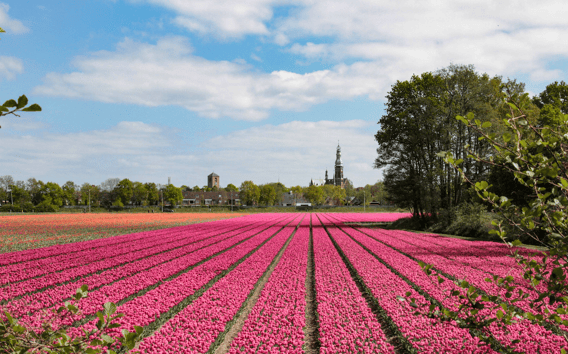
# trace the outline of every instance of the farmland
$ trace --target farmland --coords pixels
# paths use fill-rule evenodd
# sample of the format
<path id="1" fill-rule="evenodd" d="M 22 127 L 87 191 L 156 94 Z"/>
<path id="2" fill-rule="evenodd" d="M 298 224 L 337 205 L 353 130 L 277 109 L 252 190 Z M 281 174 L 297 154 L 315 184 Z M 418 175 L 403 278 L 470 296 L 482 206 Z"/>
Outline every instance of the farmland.
<path id="1" fill-rule="evenodd" d="M 104 302 L 111 301 L 118 305 L 118 311 L 125 314 L 119 321 L 121 327 L 110 330 L 111 335 L 118 336 L 122 328 L 132 331 L 134 325 L 144 326 L 144 338 L 136 350 L 146 353 L 494 353 L 492 349 L 471 334 L 469 330 L 450 322 L 438 323 L 429 317 L 412 315 L 415 309 L 404 295 L 409 292 L 418 305 L 440 302 L 445 308 L 454 309 L 457 305 L 446 293 L 457 288 L 456 281 L 465 279 L 478 290 L 504 296 L 504 291 L 483 280 L 493 274 L 511 275 L 526 292 L 532 291 L 523 282 L 522 273 L 505 245 L 489 242 L 476 242 L 394 230 L 370 229 L 356 224 L 392 221 L 398 214 L 285 213 L 253 215 L 51 246 L 44 248 L 0 254 L 0 302 L 5 309 L 27 323 L 38 325 L 45 311 L 67 300 L 83 283 L 89 286 L 89 296 L 78 303 L 83 313 L 56 323 L 74 333 L 95 327 L 96 313 Z M 561 325 L 545 328 L 520 319 L 508 332 L 496 326 L 490 328 L 498 343 L 526 353 L 557 353 L 568 345 L 563 335 L 568 329 Z M 440 286 L 421 270 L 418 261 L 433 264 L 447 281 Z M 516 306 L 531 312 L 527 302 L 518 302 Z M 533 251 L 521 250 L 529 257 Z"/>
<path id="2" fill-rule="evenodd" d="M 218 220 L 240 216 L 242 214 L 234 213 L 180 214 L 112 214 L 58 214 L 15 216 L 0 216 L 0 253 L 18 251 L 55 245 L 109 237 L 136 232 L 167 228 L 208 221 Z"/>

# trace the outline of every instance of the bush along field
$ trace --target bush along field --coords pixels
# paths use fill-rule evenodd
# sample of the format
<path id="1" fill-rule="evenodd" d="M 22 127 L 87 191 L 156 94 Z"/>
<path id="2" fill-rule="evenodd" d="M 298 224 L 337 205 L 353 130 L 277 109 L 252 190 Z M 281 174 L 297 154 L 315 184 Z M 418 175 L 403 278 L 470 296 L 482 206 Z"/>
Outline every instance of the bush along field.
<path id="1" fill-rule="evenodd" d="M 27 328 L 39 328 L 48 320 L 53 331 L 64 330 L 71 340 L 84 338 L 84 333 L 101 333 L 103 340 L 90 346 L 103 351 L 154 353 L 491 353 L 505 352 L 528 353 L 559 353 L 568 347 L 566 336 L 568 328 L 562 323 L 535 324 L 529 316 L 543 316 L 545 309 L 530 307 L 530 300 L 538 296 L 523 277 L 523 269 L 517 265 L 508 245 L 489 242 L 452 239 L 437 235 L 371 228 L 360 225 L 394 219 L 393 214 L 313 213 L 251 214 L 236 218 L 86 241 L 0 255 L 0 304 L 4 310 L 3 321 L 8 321 L 7 313 Z M 508 306 L 514 306 L 529 317 L 518 316 L 509 327 L 491 323 L 483 333 L 460 319 L 441 321 L 427 311 L 455 311 L 461 300 L 448 294 L 462 290 L 466 282 L 468 291 L 494 296 Z M 527 295 L 526 301 L 508 302 L 507 290 L 485 279 L 494 275 L 510 277 Z M 69 300 L 79 310 L 59 317 L 54 311 Z M 120 312 L 111 325 L 101 326 L 100 317 Z M 421 267 L 426 263 L 432 266 L 441 281 L 428 275 Z M 480 309 L 479 316 L 495 316 L 496 308 Z M 534 250 L 519 249 L 528 259 L 540 256 Z"/>

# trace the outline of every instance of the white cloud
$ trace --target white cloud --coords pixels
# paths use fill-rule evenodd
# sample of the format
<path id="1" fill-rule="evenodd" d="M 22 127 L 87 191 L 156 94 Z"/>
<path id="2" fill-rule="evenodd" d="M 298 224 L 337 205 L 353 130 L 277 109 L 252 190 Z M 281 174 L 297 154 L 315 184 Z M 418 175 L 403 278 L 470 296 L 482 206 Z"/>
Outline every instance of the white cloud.
<path id="1" fill-rule="evenodd" d="M 568 58 L 568 21 L 568 2 L 561 0 L 545 0 L 537 2 L 520 1 L 515 2 L 435 0 L 404 0 L 395 2 L 371 0 L 260 0 L 239 1 L 219 0 L 197 1 L 187 0 L 143 0 L 170 9 L 177 15 L 175 22 L 193 31 L 226 39 L 238 39 L 246 35 L 255 35 L 270 40 L 294 54 L 301 55 L 309 61 L 323 61 L 334 64 L 358 61 L 357 65 L 337 66 L 327 72 L 324 79 L 320 71 L 308 74 L 304 78 L 285 71 L 285 76 L 299 84 L 316 77 L 328 82 L 332 77 L 336 86 L 348 86 L 347 90 L 338 96 L 329 95 L 328 87 L 322 88 L 322 94 L 303 99 L 306 91 L 289 85 L 288 90 L 298 90 L 296 95 L 290 91 L 278 94 L 277 102 L 266 97 L 266 92 L 283 87 L 283 81 L 266 82 L 267 75 L 249 75 L 247 84 L 240 83 L 249 97 L 239 102 L 253 102 L 258 106 L 240 115 L 234 112 L 212 113 L 208 116 L 228 115 L 248 119 L 259 119 L 266 116 L 268 110 L 284 106 L 290 109 L 305 109 L 310 104 L 323 102 L 328 99 L 353 97 L 353 85 L 365 86 L 355 95 L 368 95 L 373 99 L 382 99 L 390 86 L 397 80 L 407 79 L 411 74 L 443 68 L 450 64 L 474 64 L 479 71 L 504 76 L 526 75 L 541 82 L 560 78 L 566 73 L 557 68 L 546 69 L 551 60 L 562 60 Z M 346 74 L 365 73 L 364 77 L 355 76 L 352 81 L 339 75 L 340 67 L 347 68 Z M 281 6 L 289 6 L 285 17 L 275 17 L 274 10 Z M 282 105 L 280 100 L 289 95 L 300 98 Z M 255 87 L 267 87 L 268 91 L 249 89 Z M 373 81 L 374 88 L 367 87 L 367 81 Z M 272 76 L 281 79 L 277 70 Z"/>
<path id="2" fill-rule="evenodd" d="M 241 62 L 211 61 L 192 55 L 192 50 L 186 39 L 179 37 L 167 37 L 158 41 L 156 45 L 137 42 L 127 39 L 120 43 L 115 52 L 101 51 L 86 57 L 77 58 L 74 63 L 79 70 L 68 74 L 50 73 L 46 75 L 44 84 L 33 89 L 35 94 L 86 99 L 114 103 L 130 103 L 148 106 L 177 105 L 209 118 L 227 117 L 246 120 L 260 120 L 267 117 L 271 109 L 290 110 L 304 110 L 313 105 L 332 99 L 349 99 L 356 96 L 369 95 L 374 99 L 380 97 L 385 88 L 375 81 L 380 68 L 360 63 L 352 65 L 339 65 L 331 69 L 302 74 L 281 70 L 267 74 L 253 71 L 249 65 Z"/>
<path id="3" fill-rule="evenodd" d="M 221 38 L 240 38 L 245 35 L 249 34 L 260 35 L 267 35 L 269 31 L 264 23 L 271 20 L 273 15 L 272 6 L 278 1 L 270 0 L 255 0 L 237 1 L 227 0 L 205 1 L 170 0 L 146 0 L 146 2 L 165 7 L 176 12 L 177 16 L 173 20 L 174 23 L 191 31 L 203 34 L 213 34 Z"/>
<path id="4" fill-rule="evenodd" d="M 17 34 L 26 33 L 29 29 L 25 26 L 18 20 L 12 19 L 8 14 L 10 7 L 8 4 L 0 2 L 0 27 L 4 29 L 5 31 Z"/>
<path id="5" fill-rule="evenodd" d="M 69 180 L 79 183 L 88 182 L 97 184 L 111 177 L 127 178 L 143 182 L 165 183 L 167 176 L 171 177 L 175 185 L 204 185 L 208 174 L 214 171 L 220 175 L 222 186 L 230 183 L 239 184 L 245 180 L 253 180 L 256 184 L 279 181 L 287 185 L 308 185 L 310 178 L 323 178 L 327 168 L 333 175 L 336 141 L 340 140 L 345 177 L 352 179 L 356 186 L 374 182 L 381 176 L 379 171 L 370 169 L 376 154 L 373 136 L 366 131 L 372 123 L 363 121 L 354 120 L 341 122 L 322 121 L 316 122 L 291 122 L 279 125 L 266 125 L 233 132 L 229 134 L 212 138 L 191 149 L 185 147 L 180 138 L 172 135 L 167 127 L 160 127 L 138 122 L 122 122 L 110 129 L 77 133 L 61 134 L 44 133 L 35 136 L 7 134 L 3 136 L 0 148 L 0 165 L 16 179 L 25 179 L 33 177 L 46 181 L 54 181 L 61 184 Z M 0 134 L 7 133 L 7 127 L 2 127 Z"/>
<path id="6" fill-rule="evenodd" d="M 0 80 L 4 78 L 8 80 L 12 80 L 15 79 L 16 74 L 19 74 L 23 72 L 23 64 L 21 60 L 15 57 L 4 56 L 0 56 Z"/>

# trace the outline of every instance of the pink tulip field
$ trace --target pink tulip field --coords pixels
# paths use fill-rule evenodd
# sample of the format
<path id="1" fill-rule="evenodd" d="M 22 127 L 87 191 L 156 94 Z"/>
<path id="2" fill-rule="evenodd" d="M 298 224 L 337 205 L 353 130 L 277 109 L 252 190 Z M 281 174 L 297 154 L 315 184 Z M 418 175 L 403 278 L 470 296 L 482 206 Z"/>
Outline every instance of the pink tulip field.
<path id="1" fill-rule="evenodd" d="M 105 302 L 113 301 L 124 316 L 118 319 L 120 327 L 107 330 L 111 336 L 119 336 L 123 328 L 133 332 L 134 325 L 144 327 L 143 339 L 131 353 L 496 353 L 467 329 L 450 322 L 442 322 L 414 313 L 416 309 L 405 294 L 410 293 L 418 305 L 428 305 L 434 301 L 449 309 L 457 308 L 454 298 L 447 297 L 449 291 L 459 288 L 454 282 L 465 280 L 480 291 L 505 297 L 505 291 L 484 280 L 494 275 L 512 275 L 522 289 L 533 296 L 511 254 L 512 250 L 502 243 L 469 241 L 430 234 L 422 234 L 363 226 L 368 223 L 390 222 L 410 215 L 399 213 L 266 213 L 116 236 L 29 250 L 0 254 L 0 305 L 24 323 L 37 326 L 85 283 L 90 295 L 77 303 L 82 312 L 53 324 L 66 327 L 71 335 L 95 327 L 97 313 Z M 561 324 L 552 331 L 520 318 L 507 332 L 496 325 L 490 328 L 495 339 L 504 346 L 511 346 L 520 353 L 560 353 L 568 344 L 562 333 L 568 332 Z M 440 284 L 421 270 L 418 261 L 430 264 L 448 281 Z M 533 311 L 526 300 L 514 304 L 525 311 Z M 521 249 L 522 254 L 532 256 L 534 251 Z"/>

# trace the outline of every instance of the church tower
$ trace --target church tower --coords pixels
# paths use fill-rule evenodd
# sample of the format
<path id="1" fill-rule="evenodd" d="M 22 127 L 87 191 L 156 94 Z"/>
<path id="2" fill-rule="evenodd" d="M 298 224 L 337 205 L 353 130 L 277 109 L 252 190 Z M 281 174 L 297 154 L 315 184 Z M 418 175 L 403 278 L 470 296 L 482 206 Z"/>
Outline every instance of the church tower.
<path id="1" fill-rule="evenodd" d="M 343 186 L 343 167 L 341 157 L 341 149 L 338 142 L 336 155 L 335 168 L 334 185 L 339 186 Z"/>

